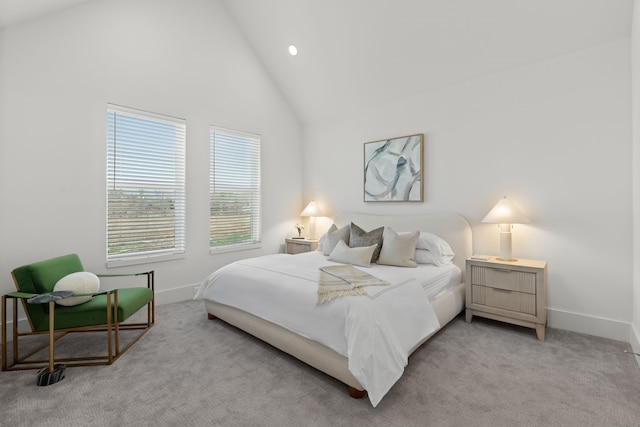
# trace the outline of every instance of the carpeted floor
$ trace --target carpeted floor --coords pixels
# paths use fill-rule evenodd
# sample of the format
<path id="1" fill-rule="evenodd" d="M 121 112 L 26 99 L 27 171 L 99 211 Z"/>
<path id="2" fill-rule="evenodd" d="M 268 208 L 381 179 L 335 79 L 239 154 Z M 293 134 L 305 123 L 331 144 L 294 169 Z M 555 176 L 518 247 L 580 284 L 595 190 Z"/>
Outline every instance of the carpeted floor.
<path id="1" fill-rule="evenodd" d="M 112 366 L 67 369 L 65 380 L 48 387 L 36 387 L 36 371 L 0 372 L 0 426 L 326 426 L 639 426 L 640 422 L 640 371 L 628 344 L 549 328 L 544 343 L 537 341 L 532 330 L 480 319 L 468 324 L 460 316 L 413 354 L 403 376 L 375 409 L 366 398 L 358 400 L 350 398 L 344 385 L 267 345 L 220 321 L 207 321 L 202 302 L 187 301 L 157 307 L 156 326 Z M 91 348 L 66 337 L 70 341 L 60 346 L 61 353 L 77 347 Z"/>

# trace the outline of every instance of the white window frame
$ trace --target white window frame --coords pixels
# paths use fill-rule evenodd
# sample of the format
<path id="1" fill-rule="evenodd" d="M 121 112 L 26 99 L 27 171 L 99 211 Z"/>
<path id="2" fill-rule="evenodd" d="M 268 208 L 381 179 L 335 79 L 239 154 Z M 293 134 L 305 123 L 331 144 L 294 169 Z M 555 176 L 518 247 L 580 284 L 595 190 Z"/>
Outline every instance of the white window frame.
<path id="1" fill-rule="evenodd" d="M 185 170 L 186 144 L 186 120 L 112 104 L 107 105 L 107 183 L 106 238 L 107 268 L 184 258 L 186 249 L 186 193 Z M 147 202 L 142 204 L 137 196 L 132 197 L 133 203 L 129 203 L 126 212 L 123 204 L 119 203 L 114 191 L 143 194 L 148 200 L 154 201 L 154 197 L 160 196 L 153 205 Z M 132 239 L 125 234 L 137 232 L 152 238 L 145 244 L 142 238 Z M 137 244 L 137 250 L 116 249 L 117 245 Z M 117 215 L 124 218 L 122 232 L 117 231 Z M 136 224 L 136 218 L 140 218 L 144 221 Z"/>
<path id="2" fill-rule="evenodd" d="M 262 235 L 261 168 L 261 139 L 260 135 L 210 125 L 210 159 L 209 238 L 211 254 L 261 248 Z M 212 241 L 221 235 L 215 235 L 214 209 L 221 209 L 215 206 L 214 196 L 223 192 L 235 192 L 246 193 L 245 197 L 249 200 L 250 216 L 248 220 L 250 224 L 249 239 L 216 244 Z M 229 150 L 229 144 L 245 144 L 245 150 Z M 218 223 L 221 228 L 230 227 L 234 221 L 233 216 L 228 222 Z M 232 231 L 227 237 L 232 238 Z M 241 155 L 241 157 L 232 157 L 236 155 Z"/>

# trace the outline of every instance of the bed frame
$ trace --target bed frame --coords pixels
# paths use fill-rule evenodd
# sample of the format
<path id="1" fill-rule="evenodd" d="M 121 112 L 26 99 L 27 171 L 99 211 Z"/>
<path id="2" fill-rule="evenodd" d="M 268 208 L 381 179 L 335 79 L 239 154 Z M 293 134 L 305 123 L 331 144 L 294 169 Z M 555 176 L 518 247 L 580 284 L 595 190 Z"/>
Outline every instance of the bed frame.
<path id="1" fill-rule="evenodd" d="M 472 253 L 472 237 L 470 225 L 461 215 L 448 213 L 428 214 L 416 216 L 386 216 L 347 212 L 336 217 L 334 222 L 339 227 L 353 222 L 364 229 L 369 230 L 383 226 L 389 226 L 398 231 L 409 231 L 418 230 L 431 232 L 445 239 L 451 246 L 456 255 L 453 261 L 462 271 L 462 283 L 432 301 L 433 306 L 441 326 L 445 325 L 459 314 L 464 307 L 465 284 L 464 286 L 465 261 Z M 355 398 L 362 398 L 366 393 L 363 387 L 348 369 L 348 359 L 323 345 L 298 335 L 286 329 L 241 310 L 211 301 L 204 300 L 209 319 L 218 318 L 254 336 L 295 357 L 313 367 L 339 380 L 349 386 L 349 394 Z M 411 354 L 432 336 L 435 332 L 411 348 Z"/>

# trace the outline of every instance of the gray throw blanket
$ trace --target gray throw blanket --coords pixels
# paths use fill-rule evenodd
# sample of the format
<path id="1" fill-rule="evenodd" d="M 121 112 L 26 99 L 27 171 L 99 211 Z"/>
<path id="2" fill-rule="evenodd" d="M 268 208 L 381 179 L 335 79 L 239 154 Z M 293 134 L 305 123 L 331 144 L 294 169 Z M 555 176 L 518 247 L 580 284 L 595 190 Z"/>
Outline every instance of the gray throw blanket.
<path id="1" fill-rule="evenodd" d="M 347 296 L 365 295 L 365 291 L 361 288 L 365 286 L 385 286 L 391 283 L 375 277 L 350 265 L 339 265 L 337 266 L 328 266 L 319 268 L 320 273 L 317 304 L 322 304 L 330 301 L 336 298 Z"/>

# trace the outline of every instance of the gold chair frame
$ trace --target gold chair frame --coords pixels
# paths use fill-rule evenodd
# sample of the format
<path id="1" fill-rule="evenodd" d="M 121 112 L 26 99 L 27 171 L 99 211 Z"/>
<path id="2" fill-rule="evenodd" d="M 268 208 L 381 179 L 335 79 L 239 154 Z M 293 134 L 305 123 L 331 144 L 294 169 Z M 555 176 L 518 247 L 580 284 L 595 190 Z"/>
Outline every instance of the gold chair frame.
<path id="1" fill-rule="evenodd" d="M 27 312 L 25 305 L 27 299 L 35 295 L 21 292 L 14 292 L 2 296 L 2 371 L 38 369 L 48 367 L 49 372 L 53 372 L 55 363 L 64 363 L 67 367 L 105 365 L 111 365 L 134 344 L 155 324 L 155 296 L 154 271 L 141 273 L 97 275 L 101 277 L 147 276 L 147 287 L 153 292 L 153 297 L 147 305 L 147 321 L 138 323 L 120 323 L 118 319 L 118 290 L 114 289 L 98 293 L 106 295 L 107 302 L 106 309 L 107 324 L 63 329 L 55 329 L 55 301 L 49 302 L 49 331 L 35 331 Z M 72 332 L 107 332 L 107 354 L 99 356 L 71 357 L 55 359 L 55 342 Z M 49 334 L 48 342 L 31 351 L 24 355 L 19 355 L 19 337 Z M 9 298 L 13 303 L 12 343 L 13 351 L 11 363 L 8 363 L 7 352 L 7 316 L 6 303 Z M 21 300 L 31 328 L 31 332 L 20 332 L 18 326 L 18 300 Z M 120 330 L 141 330 L 124 348 L 120 348 Z M 48 346 L 49 348 L 48 359 L 30 360 L 30 358 Z M 14 281 L 17 287 L 15 276 Z"/>

